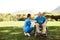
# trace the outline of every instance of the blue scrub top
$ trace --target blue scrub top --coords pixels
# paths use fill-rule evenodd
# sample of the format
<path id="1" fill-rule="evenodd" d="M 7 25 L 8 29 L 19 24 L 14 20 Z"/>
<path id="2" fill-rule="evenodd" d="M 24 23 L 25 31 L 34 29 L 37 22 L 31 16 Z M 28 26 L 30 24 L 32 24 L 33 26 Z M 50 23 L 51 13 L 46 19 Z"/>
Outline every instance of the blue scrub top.
<path id="1" fill-rule="evenodd" d="M 35 19 L 37 22 L 38 23 L 41 25 L 46 21 L 46 17 L 44 16 L 39 17 L 41 16 L 37 16 Z"/>
<path id="2" fill-rule="evenodd" d="M 33 28 L 29 26 L 31 26 L 31 21 L 28 17 L 25 21 L 24 28 L 24 32 L 29 33 L 33 30 Z"/>

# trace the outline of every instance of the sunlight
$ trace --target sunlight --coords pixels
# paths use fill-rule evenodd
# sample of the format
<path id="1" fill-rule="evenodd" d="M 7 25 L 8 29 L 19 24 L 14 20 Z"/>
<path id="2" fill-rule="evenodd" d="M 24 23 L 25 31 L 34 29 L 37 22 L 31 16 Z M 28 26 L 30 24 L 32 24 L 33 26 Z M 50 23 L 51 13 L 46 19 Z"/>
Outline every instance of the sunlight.
<path id="1" fill-rule="evenodd" d="M 30 9 L 28 10 L 32 9 L 43 12 L 43 11 L 47 11 L 50 12 L 51 11 L 60 5 L 60 1 L 58 0 L 0 0 L 0 12 L 5 13 L 9 13 L 10 12 L 11 13 L 17 11 L 25 10 Z M 4 6 L 4 4 L 5 4 L 5 5 Z"/>
<path id="2" fill-rule="evenodd" d="M 23 32 L 11 32 L 13 33 L 9 33 L 12 34 L 19 34 Z"/>
<path id="3" fill-rule="evenodd" d="M 3 30 L 1 31 L 0 32 L 10 32 L 12 30 Z"/>

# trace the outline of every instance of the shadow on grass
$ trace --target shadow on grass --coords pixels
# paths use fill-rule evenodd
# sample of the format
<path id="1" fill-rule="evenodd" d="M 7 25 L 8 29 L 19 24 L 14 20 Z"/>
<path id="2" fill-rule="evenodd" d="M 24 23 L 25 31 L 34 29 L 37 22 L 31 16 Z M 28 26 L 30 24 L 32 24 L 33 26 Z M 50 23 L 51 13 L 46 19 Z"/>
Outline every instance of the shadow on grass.
<path id="1" fill-rule="evenodd" d="M 44 39 L 39 37 L 37 38 L 36 39 L 33 35 L 30 37 L 25 37 L 23 32 L 23 28 L 17 27 L 0 27 L 0 40 L 44 40 Z M 46 40 L 55 40 L 60 39 L 60 27 L 58 26 L 49 26 L 48 29 L 48 38 L 45 39 Z"/>

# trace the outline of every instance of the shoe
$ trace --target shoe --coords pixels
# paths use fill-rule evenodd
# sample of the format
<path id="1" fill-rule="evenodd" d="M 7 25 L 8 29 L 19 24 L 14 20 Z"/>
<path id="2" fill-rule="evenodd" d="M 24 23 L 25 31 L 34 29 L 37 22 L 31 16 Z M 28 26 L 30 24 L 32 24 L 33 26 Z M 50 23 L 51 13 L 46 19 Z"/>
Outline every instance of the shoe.
<path id="1" fill-rule="evenodd" d="M 27 33 L 27 36 L 30 37 L 30 35 L 31 34 Z"/>
<path id="2" fill-rule="evenodd" d="M 27 36 L 27 33 L 24 32 L 24 35 Z"/>

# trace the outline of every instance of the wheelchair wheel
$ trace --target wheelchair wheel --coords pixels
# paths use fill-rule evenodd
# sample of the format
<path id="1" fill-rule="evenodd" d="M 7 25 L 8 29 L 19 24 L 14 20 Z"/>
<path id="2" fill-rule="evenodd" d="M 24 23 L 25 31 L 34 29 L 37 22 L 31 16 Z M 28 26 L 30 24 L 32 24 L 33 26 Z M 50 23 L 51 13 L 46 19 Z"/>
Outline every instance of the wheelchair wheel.
<path id="1" fill-rule="evenodd" d="M 34 26 L 34 34 L 36 38 L 37 36 L 42 36 L 42 34 L 38 33 L 38 32 L 36 32 L 36 25 Z M 46 28 L 46 34 L 43 34 L 43 37 L 47 37 L 48 36 L 48 29 Z M 42 29 L 40 29 L 40 32 Z M 42 27 L 41 27 L 42 28 Z"/>

